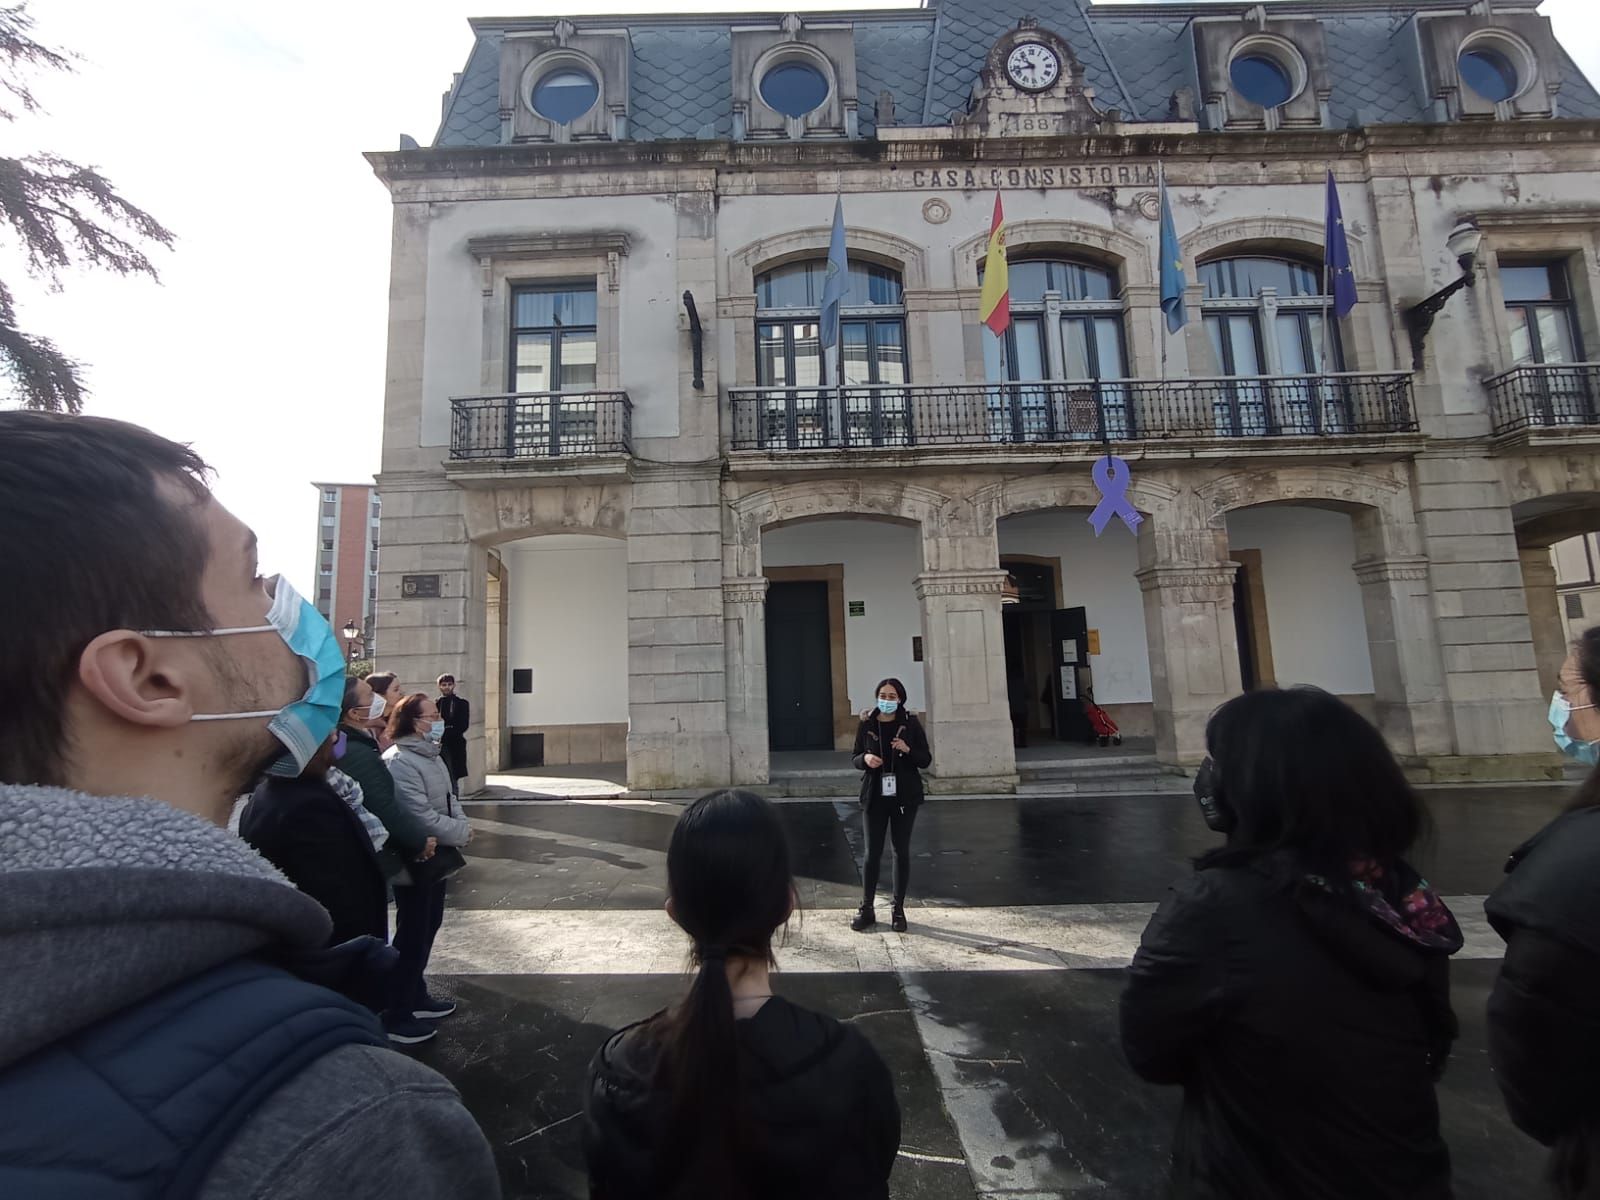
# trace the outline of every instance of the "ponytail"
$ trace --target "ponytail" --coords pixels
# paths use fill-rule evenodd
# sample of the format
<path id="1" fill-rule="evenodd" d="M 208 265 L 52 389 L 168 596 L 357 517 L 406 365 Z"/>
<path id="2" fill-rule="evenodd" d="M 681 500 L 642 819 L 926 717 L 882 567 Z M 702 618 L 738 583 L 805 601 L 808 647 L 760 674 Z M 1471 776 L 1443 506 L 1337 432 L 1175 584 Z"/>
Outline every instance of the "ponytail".
<path id="1" fill-rule="evenodd" d="M 661 1066 L 671 1097 L 668 1130 L 658 1162 L 659 1194 L 670 1197 L 710 1196 L 740 1198 L 746 1196 L 738 1167 L 746 1143 L 736 1022 L 727 970 L 728 947 L 696 947 L 700 968 L 687 996 L 663 1021 Z"/>

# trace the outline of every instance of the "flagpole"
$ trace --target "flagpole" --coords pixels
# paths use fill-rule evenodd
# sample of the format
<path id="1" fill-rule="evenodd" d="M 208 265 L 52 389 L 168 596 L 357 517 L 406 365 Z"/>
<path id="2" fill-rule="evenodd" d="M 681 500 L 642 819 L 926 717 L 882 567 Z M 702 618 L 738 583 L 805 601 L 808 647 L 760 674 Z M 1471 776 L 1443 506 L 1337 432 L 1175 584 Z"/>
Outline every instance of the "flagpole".
<path id="1" fill-rule="evenodd" d="M 845 404 L 843 371 L 844 351 L 842 332 L 843 324 L 843 301 L 848 292 L 848 257 L 846 257 L 845 276 L 839 302 L 835 315 L 834 341 L 836 384 L 836 410 L 838 414 L 840 443 L 848 446 L 848 423 Z M 842 170 L 836 173 L 836 209 L 842 205 Z"/>
<path id="2" fill-rule="evenodd" d="M 1333 183 L 1331 167 L 1328 171 L 1325 200 L 1325 216 L 1323 286 L 1323 313 L 1321 374 L 1325 376 L 1333 373 L 1333 359 L 1331 353 L 1331 333 L 1333 290 L 1331 266 L 1331 238 L 1333 234 L 1332 209 Z M 1318 385 L 1319 434 L 1326 434 L 1328 430 L 1328 413 L 1326 388 Z"/>

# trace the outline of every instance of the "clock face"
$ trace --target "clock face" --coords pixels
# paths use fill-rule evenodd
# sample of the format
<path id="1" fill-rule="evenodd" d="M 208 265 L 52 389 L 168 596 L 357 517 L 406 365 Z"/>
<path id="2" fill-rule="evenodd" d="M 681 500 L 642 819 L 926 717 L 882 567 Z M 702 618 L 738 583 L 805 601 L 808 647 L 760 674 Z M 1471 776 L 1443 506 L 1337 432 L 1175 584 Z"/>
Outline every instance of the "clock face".
<path id="1" fill-rule="evenodd" d="M 1014 47 L 1006 61 L 1006 69 L 1009 79 L 1019 88 L 1031 91 L 1044 90 L 1056 82 L 1060 73 L 1060 62 L 1054 51 L 1044 45 L 1034 42 L 1025 42 Z"/>

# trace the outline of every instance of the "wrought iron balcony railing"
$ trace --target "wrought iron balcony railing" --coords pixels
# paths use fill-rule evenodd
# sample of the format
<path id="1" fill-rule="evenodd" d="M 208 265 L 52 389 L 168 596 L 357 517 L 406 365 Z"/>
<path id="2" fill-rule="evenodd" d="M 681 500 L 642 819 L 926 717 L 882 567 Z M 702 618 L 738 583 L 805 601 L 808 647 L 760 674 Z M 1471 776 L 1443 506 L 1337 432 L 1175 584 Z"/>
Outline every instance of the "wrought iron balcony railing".
<path id="1" fill-rule="evenodd" d="M 584 391 L 520 393 L 452 399 L 451 459 L 459 461 L 561 459 L 588 456 L 631 453 L 631 403 L 625 391 Z"/>
<path id="2" fill-rule="evenodd" d="M 1530 428 L 1553 428 L 1600 425 L 1600 362 L 1564 364 L 1523 364 L 1487 381 L 1493 432 L 1498 435 Z"/>
<path id="3" fill-rule="evenodd" d="M 989 384 L 730 389 L 733 449 L 770 452 L 991 443 L 1053 443 L 1365 436 L 1414 432 L 1418 429 L 1408 373 L 1346 373 L 1315 376 L 1196 378 L 1165 380 L 1051 381 Z"/>

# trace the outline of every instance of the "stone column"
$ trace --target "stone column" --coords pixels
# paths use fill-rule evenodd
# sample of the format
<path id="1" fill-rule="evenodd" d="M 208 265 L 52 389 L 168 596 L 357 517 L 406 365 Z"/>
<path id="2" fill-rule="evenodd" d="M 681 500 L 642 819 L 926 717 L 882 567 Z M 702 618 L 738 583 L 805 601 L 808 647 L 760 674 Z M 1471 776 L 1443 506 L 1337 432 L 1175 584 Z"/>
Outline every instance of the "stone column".
<path id="1" fill-rule="evenodd" d="M 928 732 L 934 755 L 931 773 L 940 778 L 957 778 L 1007 790 L 1014 786 L 1016 769 L 1006 683 L 1006 665 L 1001 619 L 1001 591 L 1006 572 L 995 568 L 925 571 L 914 579 L 922 612 Z"/>
<path id="2" fill-rule="evenodd" d="M 1150 663 L 1158 761 L 1171 765 L 1194 765 L 1205 757 L 1204 728 L 1211 714 L 1223 701 L 1243 691 L 1234 612 L 1233 585 L 1238 565 L 1234 562 L 1182 563 L 1158 561 L 1136 572 L 1143 594 Z"/>
<path id="3" fill-rule="evenodd" d="M 1549 548 L 1519 548 L 1519 563 L 1532 633 L 1534 653 L 1542 695 L 1549 696 L 1556 688 L 1559 671 L 1567 653 L 1567 642 L 1556 589 L 1557 575 Z"/>
<path id="4" fill-rule="evenodd" d="M 1527 598 L 1501 464 L 1481 452 L 1458 451 L 1420 454 L 1415 461 L 1415 505 L 1434 603 L 1455 754 L 1466 756 L 1550 755 L 1550 731 L 1545 719 L 1548 694 L 1542 696 Z"/>
<path id="5" fill-rule="evenodd" d="M 635 463 L 635 480 L 628 520 L 628 588 L 629 684 L 628 782 L 631 788 L 648 789 L 726 786 L 729 778 L 729 740 L 726 719 L 722 576 L 722 529 L 716 464 L 651 464 Z"/>
<path id="6" fill-rule="evenodd" d="M 1451 736 L 1426 558 L 1419 556 L 1361 559 L 1352 566 L 1362 593 L 1379 728 L 1396 754 L 1402 757 L 1430 757 L 1451 753 Z"/>
<path id="7" fill-rule="evenodd" d="M 769 581 L 763 577 L 723 579 L 723 622 L 726 641 L 726 667 L 727 725 L 730 742 L 731 782 L 736 785 L 763 784 L 769 782 L 770 763 L 764 606 Z"/>

